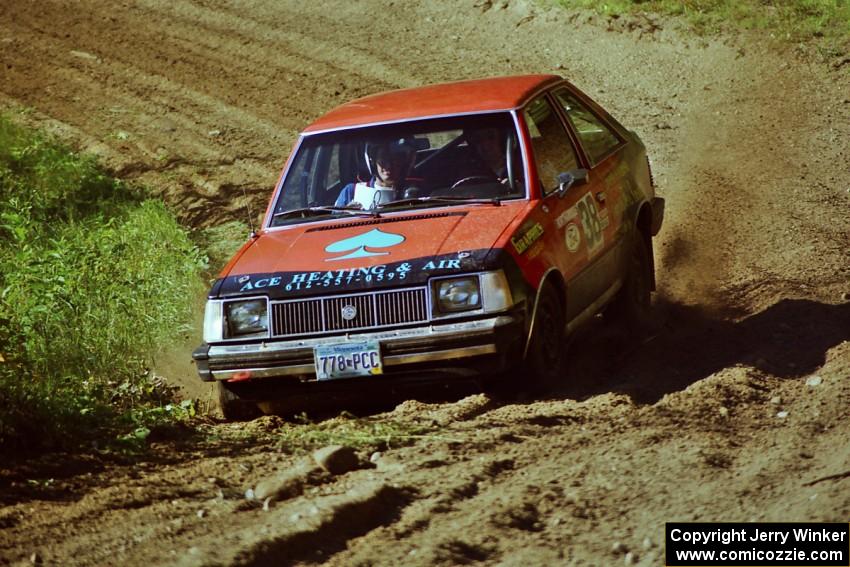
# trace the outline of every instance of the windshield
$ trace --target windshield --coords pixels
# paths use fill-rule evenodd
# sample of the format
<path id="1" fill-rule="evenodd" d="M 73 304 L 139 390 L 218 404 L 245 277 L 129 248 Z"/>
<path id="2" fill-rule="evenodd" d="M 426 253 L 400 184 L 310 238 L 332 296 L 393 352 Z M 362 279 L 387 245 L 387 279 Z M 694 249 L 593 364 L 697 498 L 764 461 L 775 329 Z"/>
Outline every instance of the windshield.
<path id="1" fill-rule="evenodd" d="M 525 198 L 524 172 L 513 119 L 509 113 L 493 114 L 434 119 L 311 135 L 304 138 L 289 169 L 274 207 L 271 227 L 344 216 L 376 216 L 383 212 L 465 203 L 498 204 L 504 199 Z"/>

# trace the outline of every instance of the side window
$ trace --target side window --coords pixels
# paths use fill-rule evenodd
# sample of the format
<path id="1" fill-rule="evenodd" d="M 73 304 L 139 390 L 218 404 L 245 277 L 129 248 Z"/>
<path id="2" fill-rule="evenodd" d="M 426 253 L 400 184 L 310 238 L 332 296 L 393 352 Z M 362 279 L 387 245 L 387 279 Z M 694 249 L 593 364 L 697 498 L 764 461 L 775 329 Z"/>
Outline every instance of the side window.
<path id="1" fill-rule="evenodd" d="M 529 103 L 523 112 L 532 142 L 533 150 L 538 170 L 538 174 L 546 195 L 558 188 L 558 174 L 578 168 L 578 162 L 569 137 L 553 108 L 543 95 Z"/>
<path id="2" fill-rule="evenodd" d="M 608 126 L 581 103 L 567 89 L 562 89 L 555 92 L 555 96 L 565 111 L 591 161 L 595 164 L 599 162 L 620 145 L 620 140 Z"/>

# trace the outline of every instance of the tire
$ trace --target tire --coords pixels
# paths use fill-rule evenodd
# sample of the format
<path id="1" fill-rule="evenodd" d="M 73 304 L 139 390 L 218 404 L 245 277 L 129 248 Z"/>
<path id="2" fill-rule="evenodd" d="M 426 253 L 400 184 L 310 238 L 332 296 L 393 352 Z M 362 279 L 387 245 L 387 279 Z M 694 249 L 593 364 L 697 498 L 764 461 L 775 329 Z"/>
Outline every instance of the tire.
<path id="1" fill-rule="evenodd" d="M 546 284 L 541 293 L 531 332 L 531 341 L 526 360 L 528 367 L 532 375 L 532 387 L 538 388 L 553 384 L 562 379 L 564 373 L 566 344 L 565 337 L 565 314 L 563 304 L 555 287 L 551 285 Z"/>
<path id="2" fill-rule="evenodd" d="M 610 306 L 608 311 L 616 321 L 622 325 L 626 331 L 634 335 L 641 336 L 646 333 L 649 325 L 651 309 L 652 275 L 653 267 L 648 245 L 642 234 L 638 233 L 633 242 L 627 264 L 627 271 L 622 288 Z"/>
<path id="3" fill-rule="evenodd" d="M 244 399 L 230 386 L 220 380 L 217 384 L 219 405 L 222 415 L 226 420 L 239 421 L 245 421 L 253 419 L 257 417 L 261 414 L 260 410 L 256 403 Z"/>

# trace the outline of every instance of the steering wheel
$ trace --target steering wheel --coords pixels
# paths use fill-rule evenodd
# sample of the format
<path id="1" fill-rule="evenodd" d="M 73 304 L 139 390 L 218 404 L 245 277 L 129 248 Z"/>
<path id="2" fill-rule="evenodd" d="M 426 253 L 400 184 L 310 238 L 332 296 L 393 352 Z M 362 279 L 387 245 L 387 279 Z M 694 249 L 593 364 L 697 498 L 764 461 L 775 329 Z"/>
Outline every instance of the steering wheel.
<path id="1" fill-rule="evenodd" d="M 487 182 L 493 182 L 500 183 L 500 179 L 494 175 L 474 175 L 472 176 L 464 177 L 454 183 L 451 187 L 452 190 L 462 185 L 468 184 L 476 181 Z"/>

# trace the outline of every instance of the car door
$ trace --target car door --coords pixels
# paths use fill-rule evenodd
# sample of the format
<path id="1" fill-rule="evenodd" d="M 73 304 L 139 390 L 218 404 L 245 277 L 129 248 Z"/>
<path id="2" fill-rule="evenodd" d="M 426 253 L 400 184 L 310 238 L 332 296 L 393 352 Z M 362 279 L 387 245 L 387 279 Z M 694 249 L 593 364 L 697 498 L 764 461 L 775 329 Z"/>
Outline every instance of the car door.
<path id="1" fill-rule="evenodd" d="M 579 206 L 583 225 L 595 225 L 598 236 L 590 253 L 596 260 L 592 277 L 599 281 L 594 287 L 598 293 L 604 293 L 611 282 L 616 281 L 623 252 L 625 196 L 624 181 L 627 177 L 628 167 L 623 158 L 624 139 L 584 101 L 566 86 L 559 86 L 552 91 L 552 97 L 565 119 L 574 139 L 578 142 L 582 161 L 589 170 L 588 190 Z M 588 233 L 592 234 L 594 229 L 588 229 Z"/>
<path id="2" fill-rule="evenodd" d="M 596 301 L 606 287 L 606 283 L 593 268 L 603 254 L 605 245 L 603 221 L 599 213 L 596 194 L 602 189 L 600 180 L 596 180 L 591 172 L 587 183 L 576 184 L 565 191 L 560 191 L 559 174 L 580 170 L 584 164 L 554 102 L 546 95 L 541 95 L 528 103 L 523 110 L 523 117 L 531 142 L 533 156 L 541 186 L 542 199 L 541 208 L 547 250 L 550 256 L 546 259 L 561 272 L 567 287 L 567 319 L 571 320 Z"/>

